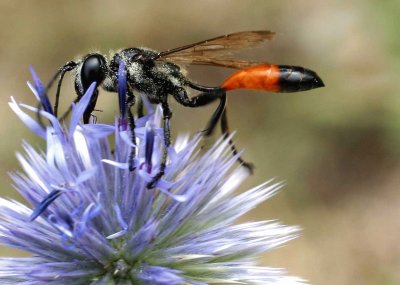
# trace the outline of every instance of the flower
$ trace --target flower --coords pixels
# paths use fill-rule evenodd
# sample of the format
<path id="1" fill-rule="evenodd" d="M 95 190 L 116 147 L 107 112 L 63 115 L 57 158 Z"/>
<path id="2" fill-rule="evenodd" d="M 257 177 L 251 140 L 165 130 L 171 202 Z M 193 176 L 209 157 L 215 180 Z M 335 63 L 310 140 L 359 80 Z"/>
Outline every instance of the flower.
<path id="1" fill-rule="evenodd" d="M 257 266 L 255 261 L 259 255 L 296 237 L 300 228 L 284 226 L 274 221 L 235 223 L 238 218 L 273 195 L 283 184 L 270 181 L 241 194 L 235 194 L 234 190 L 247 177 L 247 172 L 238 167 L 229 150 L 228 139 L 221 139 L 207 151 L 200 152 L 201 135 L 190 139 L 186 136 L 177 137 L 175 144 L 168 149 L 168 164 L 164 175 L 152 190 L 145 187 L 158 170 L 163 150 L 163 130 L 160 126 L 161 107 L 154 108 L 142 97 L 148 111 L 146 116 L 136 119 L 136 141 L 132 141 L 126 113 L 123 68 L 120 68 L 120 116 L 114 125 L 98 124 L 82 124 L 80 120 L 96 87 L 94 82 L 78 103 L 72 106 L 72 113 L 68 126 L 59 122 L 54 115 L 44 87 L 34 72 L 34 85 L 28 84 L 43 107 L 39 109 L 19 103 L 12 97 L 9 105 L 27 126 L 46 141 L 46 151 L 35 150 L 29 143 L 23 142 L 24 154 L 16 154 L 24 171 L 11 174 L 16 189 L 31 206 L 9 199 L 0 198 L 0 244 L 31 253 L 32 257 L 0 258 L 0 284 L 151 284 L 160 285 L 193 284 L 302 284 L 302 279 L 285 276 L 283 270 Z M 135 149 L 134 170 L 129 169 L 131 149 Z M 41 118 L 40 123 L 25 112 L 32 111 Z M 50 121 L 46 127 L 43 123 L 43 119 Z"/>

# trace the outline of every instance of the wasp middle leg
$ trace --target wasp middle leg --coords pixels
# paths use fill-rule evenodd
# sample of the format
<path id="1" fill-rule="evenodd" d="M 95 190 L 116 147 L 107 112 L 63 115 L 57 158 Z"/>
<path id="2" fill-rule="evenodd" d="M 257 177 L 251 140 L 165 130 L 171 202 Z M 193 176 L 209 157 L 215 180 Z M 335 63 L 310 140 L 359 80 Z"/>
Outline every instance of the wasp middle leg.
<path id="1" fill-rule="evenodd" d="M 161 103 L 163 112 L 163 119 L 164 141 L 164 145 L 160 167 L 158 171 L 158 172 L 147 185 L 148 189 L 154 188 L 155 185 L 160 178 L 164 175 L 167 162 L 168 154 L 168 149 L 171 144 L 170 124 L 170 120 L 172 113 L 170 109 L 167 101 L 167 97 L 165 97 L 165 100 Z"/>

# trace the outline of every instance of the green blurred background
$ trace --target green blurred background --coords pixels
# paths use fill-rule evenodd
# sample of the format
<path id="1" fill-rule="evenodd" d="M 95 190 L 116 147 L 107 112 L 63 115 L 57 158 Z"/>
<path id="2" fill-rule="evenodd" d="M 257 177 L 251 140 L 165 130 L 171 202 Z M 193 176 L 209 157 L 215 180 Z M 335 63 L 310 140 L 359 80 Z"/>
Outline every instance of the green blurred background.
<path id="1" fill-rule="evenodd" d="M 326 88 L 295 94 L 277 94 L 249 91 L 235 91 L 229 95 L 229 110 L 231 129 L 237 129 L 236 142 L 238 147 L 246 149 L 244 157 L 256 165 L 256 172 L 243 185 L 242 190 L 259 184 L 272 177 L 286 181 L 286 186 L 280 194 L 251 212 L 247 219 L 278 219 L 287 224 L 297 224 L 303 227 L 302 237 L 264 256 L 262 263 L 269 266 L 287 268 L 290 274 L 301 276 L 314 284 L 381 284 L 385 285 L 400 284 L 400 197 L 399 193 L 400 153 L 400 86 L 399 82 L 400 60 L 400 0 L 369 0 L 341 1 L 334 0 L 228 1 L 11 1 L 1 0 L 0 5 L 0 83 L 2 87 L 1 104 L 0 176 L 2 196 L 18 198 L 7 175 L 7 171 L 19 169 L 14 153 L 21 150 L 21 142 L 24 138 L 36 146 L 43 146 L 42 142 L 36 140 L 9 109 L 7 103 L 11 95 L 24 102 L 34 102 L 25 82 L 30 79 L 28 67 L 31 63 L 45 82 L 66 61 L 95 50 L 108 54 L 110 50 L 126 47 L 145 46 L 160 50 L 167 49 L 235 31 L 268 29 L 278 33 L 276 39 L 259 49 L 242 53 L 242 57 L 284 64 L 299 65 L 316 70 L 326 83 Z M 214 107 L 195 110 L 187 109 L 174 103 L 173 133 L 184 132 L 194 133 L 203 128 Z M 202 84 L 217 85 L 232 71 L 212 67 L 189 68 L 191 78 Z M 105 112 L 97 114 L 100 121 L 111 122 L 117 110 L 115 95 L 103 92 L 98 107 Z M 62 101 L 64 108 L 73 100 L 72 81 L 67 80 L 64 85 Z M 2 255 L 14 255 L 19 253 L 2 248 Z"/>

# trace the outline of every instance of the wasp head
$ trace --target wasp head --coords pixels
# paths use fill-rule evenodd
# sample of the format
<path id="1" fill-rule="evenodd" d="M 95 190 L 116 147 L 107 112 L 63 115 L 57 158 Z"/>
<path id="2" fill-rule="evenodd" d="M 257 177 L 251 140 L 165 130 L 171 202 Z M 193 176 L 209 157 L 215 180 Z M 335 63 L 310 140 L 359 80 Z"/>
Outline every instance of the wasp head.
<path id="1" fill-rule="evenodd" d="M 106 76 L 107 72 L 107 62 L 103 55 L 95 53 L 94 54 L 90 54 L 86 56 L 83 60 L 80 68 L 76 76 L 75 83 L 75 87 L 78 94 L 83 95 L 85 91 L 86 91 L 93 82 L 97 82 L 96 83 L 98 87 L 104 80 Z"/>

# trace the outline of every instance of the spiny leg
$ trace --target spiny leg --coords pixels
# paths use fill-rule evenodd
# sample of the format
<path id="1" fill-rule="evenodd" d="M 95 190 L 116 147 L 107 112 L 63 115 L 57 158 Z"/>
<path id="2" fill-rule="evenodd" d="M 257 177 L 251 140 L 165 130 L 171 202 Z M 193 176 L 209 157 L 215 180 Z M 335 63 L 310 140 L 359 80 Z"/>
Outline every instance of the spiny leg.
<path id="1" fill-rule="evenodd" d="M 219 120 L 226 105 L 226 91 L 219 87 L 210 87 L 204 86 L 188 81 L 188 86 L 196 90 L 204 92 L 192 98 L 188 98 L 185 90 L 180 96 L 182 97 L 179 102 L 186 106 L 193 107 L 197 107 L 207 105 L 211 103 L 217 99 L 220 100 L 219 104 L 217 108 L 212 115 L 204 131 L 203 131 L 205 136 L 210 136 L 213 132 Z"/>
<path id="2" fill-rule="evenodd" d="M 207 124 L 206 128 L 202 131 L 205 136 L 210 136 L 213 132 L 217 124 L 221 117 L 222 113 L 225 108 L 226 104 L 226 92 L 223 90 L 217 90 L 212 93 L 201 93 L 193 98 L 189 98 L 186 94 L 186 92 L 180 92 L 175 98 L 179 103 L 185 106 L 194 108 L 204 106 L 210 104 L 216 100 L 220 101 L 218 106 L 216 110 L 215 110 Z"/>
<path id="3" fill-rule="evenodd" d="M 134 106 L 136 99 L 131 89 L 129 88 L 128 87 L 127 93 L 127 97 L 126 101 L 128 117 L 128 121 L 131 133 L 131 141 L 133 145 L 131 149 L 128 162 L 129 164 L 129 170 L 132 171 L 135 169 L 134 160 L 136 153 L 136 146 L 135 148 L 136 140 L 135 129 L 136 127 L 134 117 L 131 108 Z"/>
<path id="4" fill-rule="evenodd" d="M 227 117 L 227 109 L 225 108 L 222 113 L 221 120 L 221 130 L 225 138 L 229 137 L 230 131 L 229 133 L 229 129 Z M 253 174 L 254 169 L 254 165 L 251 163 L 249 163 L 244 160 L 239 156 L 237 159 L 241 165 L 247 168 L 251 175 L 252 174 Z M 230 137 L 229 142 L 229 144 L 231 148 L 232 152 L 232 153 L 234 156 L 238 154 L 238 151 L 232 139 Z"/>
<path id="5" fill-rule="evenodd" d="M 171 139 L 169 121 L 172 114 L 168 104 L 166 100 L 162 102 L 163 114 L 163 118 L 164 140 L 164 146 L 159 172 L 154 176 L 152 180 L 147 186 L 149 188 L 153 188 L 158 180 L 164 175 L 167 161 L 168 148 L 171 143 Z M 178 102 L 184 106 L 193 107 L 203 106 L 209 104 L 219 98 L 212 92 L 203 93 L 193 98 L 189 98 L 185 90 L 182 88 L 172 94 Z M 212 91 L 216 91 L 213 88 Z"/>
<path id="6" fill-rule="evenodd" d="M 148 183 L 147 188 L 151 189 L 155 187 L 156 182 L 164 175 L 166 166 L 168 153 L 168 149 L 171 143 L 170 132 L 170 128 L 169 123 L 172 113 L 170 109 L 166 100 L 162 103 L 163 115 L 163 119 L 164 141 L 164 145 L 162 157 L 160 165 L 160 168 L 157 174 L 153 177 L 152 181 Z"/>
<path id="7" fill-rule="evenodd" d="M 226 107 L 226 94 L 224 90 L 223 93 L 220 94 L 218 98 L 220 100 L 219 104 L 217 108 L 212 115 L 204 131 L 204 135 L 207 136 L 211 136 L 217 124 L 220 119 L 222 114 Z"/>
<path id="8" fill-rule="evenodd" d="M 219 119 L 221 119 L 221 130 L 226 139 L 229 135 L 229 129 L 226 111 L 226 91 L 219 87 L 208 87 L 202 86 L 188 81 L 188 85 L 193 89 L 205 92 L 195 97 L 191 98 L 188 97 L 186 91 L 182 88 L 181 92 L 174 94 L 175 99 L 180 103 L 185 106 L 192 107 L 197 107 L 207 105 L 217 99 L 221 100 L 217 108 L 214 112 L 206 127 L 205 134 L 206 136 L 210 136 L 214 130 Z M 239 156 L 237 160 L 252 173 L 254 167 L 252 164 L 245 161 Z M 231 148 L 233 155 L 237 155 L 238 151 L 232 139 L 229 139 L 229 144 Z"/>

